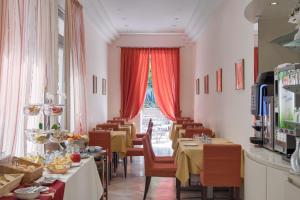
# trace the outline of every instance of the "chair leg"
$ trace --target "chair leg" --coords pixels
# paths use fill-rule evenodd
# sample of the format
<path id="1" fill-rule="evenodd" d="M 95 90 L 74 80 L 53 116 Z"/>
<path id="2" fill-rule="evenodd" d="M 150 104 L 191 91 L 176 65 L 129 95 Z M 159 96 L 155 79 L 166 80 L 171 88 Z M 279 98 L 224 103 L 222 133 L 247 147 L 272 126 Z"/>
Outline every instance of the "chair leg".
<path id="1" fill-rule="evenodd" d="M 234 188 L 232 187 L 230 187 L 229 190 L 229 199 L 234 200 L 234 191 L 233 193 Z"/>
<path id="2" fill-rule="evenodd" d="M 112 178 L 112 161 L 109 161 L 108 167 L 109 179 L 108 183 L 110 186 L 110 182 Z"/>
<path id="3" fill-rule="evenodd" d="M 188 181 L 190 187 L 191 185 L 191 173 L 189 173 L 189 178 Z"/>
<path id="4" fill-rule="evenodd" d="M 132 158 L 134 157 L 130 156 L 130 161 L 132 164 L 133 160 Z"/>
<path id="5" fill-rule="evenodd" d="M 126 155 L 123 159 L 124 171 L 125 178 L 127 178 L 127 159 Z"/>
<path id="6" fill-rule="evenodd" d="M 151 180 L 151 176 L 146 176 L 146 178 L 145 187 L 143 200 L 145 200 L 148 192 L 149 187 Z"/>
<path id="7" fill-rule="evenodd" d="M 202 193 L 201 191 L 202 195 L 202 200 L 207 200 L 207 187 L 205 186 L 202 187 Z"/>
<path id="8" fill-rule="evenodd" d="M 179 179 L 176 178 L 176 200 L 180 200 L 181 187 L 181 183 Z"/>
<path id="9" fill-rule="evenodd" d="M 239 200 L 240 198 L 240 188 L 239 187 L 235 187 L 234 190 L 234 198 L 235 200 Z"/>

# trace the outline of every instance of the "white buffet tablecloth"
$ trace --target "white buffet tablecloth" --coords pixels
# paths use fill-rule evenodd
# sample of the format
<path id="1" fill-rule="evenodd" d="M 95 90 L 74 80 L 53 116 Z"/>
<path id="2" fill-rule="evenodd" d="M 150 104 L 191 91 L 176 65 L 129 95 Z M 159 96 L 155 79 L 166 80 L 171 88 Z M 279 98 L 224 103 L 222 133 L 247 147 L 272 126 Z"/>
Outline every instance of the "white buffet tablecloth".
<path id="1" fill-rule="evenodd" d="M 47 176 L 54 176 L 61 181 L 65 183 L 64 200 L 99 200 L 103 193 L 103 189 L 102 185 L 97 169 L 96 164 L 94 160 L 94 156 L 81 161 L 80 167 L 75 167 L 70 169 L 67 174 L 63 175 L 50 175 L 45 172 Z"/>

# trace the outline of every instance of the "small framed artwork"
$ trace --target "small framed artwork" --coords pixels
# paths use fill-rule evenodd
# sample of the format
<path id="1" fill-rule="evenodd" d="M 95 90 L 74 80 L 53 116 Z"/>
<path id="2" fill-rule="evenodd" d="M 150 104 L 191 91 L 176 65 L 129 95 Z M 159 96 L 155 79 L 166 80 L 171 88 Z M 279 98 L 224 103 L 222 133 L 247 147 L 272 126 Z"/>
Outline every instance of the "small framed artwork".
<path id="1" fill-rule="evenodd" d="M 97 76 L 93 75 L 93 94 L 96 94 L 97 92 Z"/>
<path id="2" fill-rule="evenodd" d="M 209 94 L 209 75 L 206 75 L 204 78 L 204 92 L 205 94 Z"/>
<path id="3" fill-rule="evenodd" d="M 196 80 L 196 94 L 199 95 L 200 93 L 200 80 L 198 77 Z"/>
<path id="4" fill-rule="evenodd" d="M 239 61 L 235 63 L 235 89 L 238 90 L 243 90 L 245 88 L 244 81 L 244 59 L 243 59 L 239 60 Z"/>
<path id="5" fill-rule="evenodd" d="M 222 68 L 219 68 L 216 72 L 216 91 L 219 93 L 223 92 L 222 91 Z"/>
<path id="6" fill-rule="evenodd" d="M 106 95 L 106 79 L 103 78 L 102 81 L 102 95 Z"/>

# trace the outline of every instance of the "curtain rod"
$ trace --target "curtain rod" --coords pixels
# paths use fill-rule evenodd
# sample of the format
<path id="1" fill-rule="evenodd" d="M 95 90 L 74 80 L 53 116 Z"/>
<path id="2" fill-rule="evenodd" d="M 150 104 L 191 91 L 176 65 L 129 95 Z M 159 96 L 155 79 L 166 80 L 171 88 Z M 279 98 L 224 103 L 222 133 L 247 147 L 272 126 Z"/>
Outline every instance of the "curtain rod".
<path id="1" fill-rule="evenodd" d="M 165 47 L 148 47 L 140 46 L 134 47 L 130 46 L 132 47 L 124 46 L 117 46 L 115 47 L 122 48 L 150 48 L 148 49 L 155 48 L 185 48 L 185 46 L 179 46 Z"/>

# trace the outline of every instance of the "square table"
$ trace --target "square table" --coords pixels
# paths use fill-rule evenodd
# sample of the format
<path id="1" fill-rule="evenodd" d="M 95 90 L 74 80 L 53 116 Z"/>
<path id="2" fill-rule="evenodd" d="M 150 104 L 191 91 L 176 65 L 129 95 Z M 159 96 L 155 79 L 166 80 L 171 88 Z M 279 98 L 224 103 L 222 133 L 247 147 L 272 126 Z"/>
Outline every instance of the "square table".
<path id="1" fill-rule="evenodd" d="M 174 154 L 175 152 L 175 161 L 177 166 L 176 177 L 182 184 L 186 183 L 189 179 L 190 178 L 190 174 L 200 174 L 200 173 L 203 168 L 203 144 L 202 142 L 198 140 L 194 140 L 190 138 L 179 138 L 175 147 Z M 230 144 L 233 143 L 224 138 L 212 138 L 212 144 Z M 198 144 L 195 146 L 187 146 L 188 143 L 193 143 Z M 243 159 L 242 162 L 242 167 L 241 167 L 243 170 Z"/>

